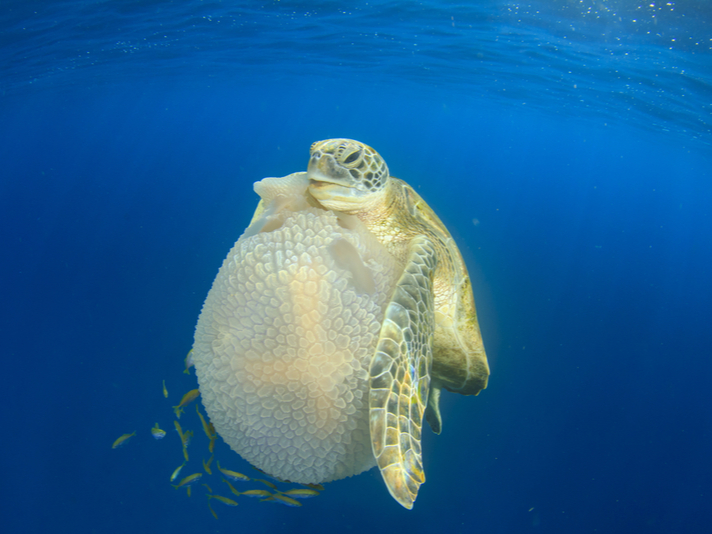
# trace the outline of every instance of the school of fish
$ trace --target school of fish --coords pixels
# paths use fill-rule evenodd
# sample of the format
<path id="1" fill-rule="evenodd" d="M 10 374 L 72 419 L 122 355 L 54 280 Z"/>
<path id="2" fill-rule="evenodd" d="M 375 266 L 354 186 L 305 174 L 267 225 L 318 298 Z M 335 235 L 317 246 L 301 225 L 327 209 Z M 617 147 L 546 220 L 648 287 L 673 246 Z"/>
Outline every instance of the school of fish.
<path id="1" fill-rule="evenodd" d="M 272 502 L 295 508 L 302 506 L 301 500 L 318 496 L 325 488 L 319 484 L 298 484 L 296 489 L 289 481 L 275 479 L 259 469 L 252 467 L 259 473 L 276 481 L 274 482 L 261 478 L 252 478 L 247 475 L 222 467 L 218 459 L 215 472 L 212 466 L 215 455 L 214 451 L 217 434 L 214 427 L 201 412 L 198 403 L 196 403 L 196 412 L 204 433 L 208 440 L 209 459 L 201 458 L 202 470 L 185 476 L 181 478 L 181 473 L 189 461 L 188 447 L 194 435 L 193 430 L 184 430 L 178 420 L 185 412 L 185 408 L 200 396 L 199 389 L 193 389 L 183 395 L 178 405 L 172 407 L 175 415 L 174 426 L 180 441 L 183 461 L 170 475 L 169 482 L 176 489 L 185 488 L 188 498 L 192 495 L 193 489 L 199 481 L 205 489 L 208 509 L 214 518 L 218 520 L 218 515 L 212 505 L 213 500 L 229 507 L 235 507 L 239 504 L 236 500 L 214 492 L 211 486 L 203 481 L 204 475 L 210 476 L 214 474 L 220 477 L 234 497 L 247 497 L 265 502 Z M 112 449 L 116 449 L 127 444 L 138 432 L 124 433 L 113 442 Z M 157 423 L 149 430 L 155 440 L 161 440 L 168 435 Z M 191 349 L 184 361 L 185 368 L 184 373 L 190 374 L 190 369 L 193 365 Z M 231 482 L 236 482 L 241 486 L 249 482 L 256 482 L 263 487 L 238 489 Z M 161 385 L 164 398 L 168 398 L 169 394 L 164 380 Z M 276 483 L 292 485 L 290 489 L 279 489 Z"/>

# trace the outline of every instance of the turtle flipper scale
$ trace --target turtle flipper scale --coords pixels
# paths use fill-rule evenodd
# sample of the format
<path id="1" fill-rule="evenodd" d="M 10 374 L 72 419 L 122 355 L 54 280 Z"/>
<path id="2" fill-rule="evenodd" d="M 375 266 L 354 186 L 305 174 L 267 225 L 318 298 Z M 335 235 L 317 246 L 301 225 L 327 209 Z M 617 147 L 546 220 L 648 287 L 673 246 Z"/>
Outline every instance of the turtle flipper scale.
<path id="1" fill-rule="evenodd" d="M 425 478 L 422 464 L 421 433 L 424 412 L 428 403 L 434 324 L 433 275 L 437 261 L 435 247 L 426 236 L 418 236 L 411 241 L 405 268 L 397 284 L 391 301 L 387 307 L 376 350 L 370 366 L 370 386 L 369 401 L 370 429 L 373 452 L 390 493 L 404 507 L 410 509 Z"/>

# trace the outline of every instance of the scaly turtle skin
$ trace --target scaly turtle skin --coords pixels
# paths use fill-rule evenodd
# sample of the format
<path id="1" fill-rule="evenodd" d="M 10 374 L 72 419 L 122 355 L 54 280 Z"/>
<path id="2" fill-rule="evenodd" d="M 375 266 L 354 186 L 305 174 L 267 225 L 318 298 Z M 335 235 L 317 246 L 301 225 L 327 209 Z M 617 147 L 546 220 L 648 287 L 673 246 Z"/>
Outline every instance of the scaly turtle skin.
<path id="1" fill-rule="evenodd" d="M 369 407 L 372 448 L 381 472 L 391 494 L 400 504 L 410 509 L 424 480 L 421 449 L 421 428 L 424 415 L 435 433 L 440 433 L 441 422 L 438 404 L 441 388 L 466 395 L 476 395 L 487 386 L 489 369 L 478 324 L 471 284 L 464 261 L 451 235 L 435 213 L 407 183 L 389 175 L 386 163 L 377 152 L 365 144 L 350 139 L 332 139 L 313 143 L 308 167 L 309 193 L 325 208 L 357 217 L 404 268 L 386 312 L 376 350 L 369 370 L 370 376 Z"/>

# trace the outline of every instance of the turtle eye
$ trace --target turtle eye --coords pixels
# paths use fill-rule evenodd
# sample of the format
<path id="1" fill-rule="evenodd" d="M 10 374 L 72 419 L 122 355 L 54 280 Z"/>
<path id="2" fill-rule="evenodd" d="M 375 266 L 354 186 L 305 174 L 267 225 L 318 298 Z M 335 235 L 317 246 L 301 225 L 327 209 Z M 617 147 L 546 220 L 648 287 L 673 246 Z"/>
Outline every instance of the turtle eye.
<path id="1" fill-rule="evenodd" d="M 347 157 L 343 160 L 345 164 L 350 164 L 356 161 L 359 157 L 361 153 L 360 149 L 352 153 Z"/>

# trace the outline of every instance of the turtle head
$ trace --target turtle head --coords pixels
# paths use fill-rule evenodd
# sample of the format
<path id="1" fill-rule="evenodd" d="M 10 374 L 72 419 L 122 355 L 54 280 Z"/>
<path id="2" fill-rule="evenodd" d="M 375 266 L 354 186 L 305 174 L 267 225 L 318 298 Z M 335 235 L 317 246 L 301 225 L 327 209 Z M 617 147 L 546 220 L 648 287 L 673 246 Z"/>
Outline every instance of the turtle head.
<path id="1" fill-rule="evenodd" d="M 330 139 L 313 143 L 310 150 L 310 158 L 307 171 L 310 193 L 327 209 L 349 213 L 361 212 L 368 209 L 381 198 L 389 176 L 387 165 L 380 155 L 372 148 L 360 142 L 348 139 Z"/>

